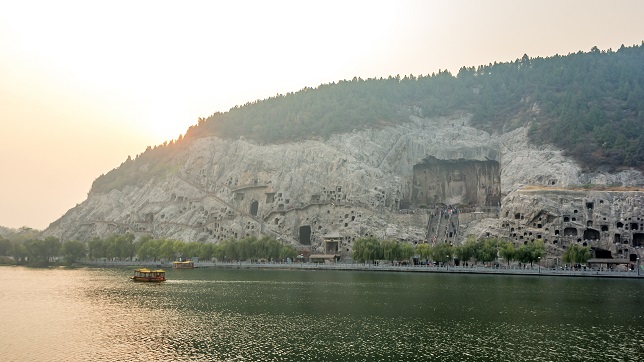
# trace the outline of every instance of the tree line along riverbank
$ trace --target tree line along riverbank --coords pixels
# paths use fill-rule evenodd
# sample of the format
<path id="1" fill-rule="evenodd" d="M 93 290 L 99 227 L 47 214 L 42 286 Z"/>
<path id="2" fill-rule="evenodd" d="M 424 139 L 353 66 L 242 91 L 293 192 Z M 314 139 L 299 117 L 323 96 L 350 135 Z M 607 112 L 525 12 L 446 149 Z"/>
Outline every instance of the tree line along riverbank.
<path id="1" fill-rule="evenodd" d="M 569 248 L 563 256 L 562 266 L 554 269 L 544 267 L 542 260 L 544 253 L 543 243 L 538 240 L 517 247 L 511 242 L 494 238 L 487 238 L 479 240 L 469 239 L 462 245 L 456 246 L 447 243 L 425 244 L 414 244 L 392 240 L 381 240 L 371 237 L 359 238 L 353 242 L 350 258 L 341 258 L 337 255 L 312 256 L 310 248 L 298 248 L 268 237 L 258 238 L 248 237 L 237 240 L 225 240 L 219 243 L 188 242 L 160 239 L 154 239 L 150 236 L 135 238 L 133 234 L 111 235 L 107 239 L 94 238 L 86 243 L 73 240 L 62 242 L 56 238 L 17 240 L 0 239 L 0 264 L 23 264 L 36 266 L 85 264 L 96 265 L 123 265 L 128 263 L 152 265 L 167 263 L 180 259 L 199 260 L 201 266 L 219 267 L 228 266 L 272 267 L 289 268 L 412 271 L 462 272 L 528 274 L 542 274 L 598 275 L 604 273 L 613 276 L 620 271 L 626 276 L 638 271 L 639 265 L 631 270 L 613 270 L 597 267 L 592 270 L 582 266 L 590 257 L 590 250 L 586 248 Z M 579 265 L 576 270 L 567 265 Z"/>

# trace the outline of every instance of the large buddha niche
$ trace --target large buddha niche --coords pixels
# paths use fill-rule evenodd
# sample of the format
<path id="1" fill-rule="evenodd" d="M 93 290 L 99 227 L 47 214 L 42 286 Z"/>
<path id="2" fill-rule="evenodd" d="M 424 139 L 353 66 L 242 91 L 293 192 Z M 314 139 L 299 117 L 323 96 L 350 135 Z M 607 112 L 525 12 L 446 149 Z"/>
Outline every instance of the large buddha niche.
<path id="1" fill-rule="evenodd" d="M 500 169 L 499 162 L 492 160 L 483 161 L 462 159 L 454 160 L 439 160 L 431 156 L 413 167 L 413 177 L 412 204 L 417 207 L 441 204 L 482 205 L 495 206 L 499 205 L 501 197 L 500 176 Z"/>

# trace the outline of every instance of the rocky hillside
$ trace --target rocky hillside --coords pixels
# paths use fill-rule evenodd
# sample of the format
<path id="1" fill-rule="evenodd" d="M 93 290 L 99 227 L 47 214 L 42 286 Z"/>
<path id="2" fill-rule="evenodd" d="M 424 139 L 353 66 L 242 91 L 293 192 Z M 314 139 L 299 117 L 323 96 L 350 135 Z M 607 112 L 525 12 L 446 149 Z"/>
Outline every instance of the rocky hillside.
<path id="1" fill-rule="evenodd" d="M 44 234 L 69 239 L 87 240 L 93 237 L 128 232 L 189 241 L 197 240 L 211 242 L 250 235 L 264 234 L 296 244 L 323 248 L 323 235 L 338 234 L 345 239 L 346 250 L 354 238 L 367 235 L 417 242 L 425 242 L 432 233 L 428 228 L 429 214 L 409 200 L 413 184 L 413 167 L 430 156 L 443 160 L 463 159 L 499 161 L 501 166 L 501 190 L 503 195 L 510 194 L 521 185 L 563 186 L 590 183 L 643 185 L 644 178 L 640 171 L 632 170 L 615 173 L 584 173 L 578 165 L 552 146 L 534 146 L 529 143 L 525 126 L 504 134 L 491 134 L 472 126 L 469 114 L 451 117 L 433 118 L 412 117 L 401 125 L 334 135 L 325 141 L 311 140 L 302 142 L 265 145 L 242 139 L 233 140 L 214 137 L 185 139 L 169 157 L 164 172 L 156 173 L 134 185 L 127 185 L 104 192 L 93 191 L 87 199 L 51 225 Z M 155 163 L 142 163 L 142 172 L 155 168 Z M 464 238 L 465 234 L 454 235 L 455 241 Z"/>

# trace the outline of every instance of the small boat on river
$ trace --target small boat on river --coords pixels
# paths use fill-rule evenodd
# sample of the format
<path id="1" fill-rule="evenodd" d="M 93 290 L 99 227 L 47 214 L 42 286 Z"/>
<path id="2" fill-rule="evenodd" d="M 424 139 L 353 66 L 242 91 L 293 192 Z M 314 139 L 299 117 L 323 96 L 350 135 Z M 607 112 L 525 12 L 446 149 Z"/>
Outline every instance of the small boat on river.
<path id="1" fill-rule="evenodd" d="M 146 268 L 134 269 L 134 275 L 130 278 L 134 281 L 139 282 L 161 282 L 166 281 L 165 271 L 161 269 L 151 270 Z"/>
<path id="2" fill-rule="evenodd" d="M 191 269 L 195 268 L 194 262 L 191 260 L 187 260 L 185 261 L 175 261 L 172 263 L 172 267 L 175 269 Z"/>

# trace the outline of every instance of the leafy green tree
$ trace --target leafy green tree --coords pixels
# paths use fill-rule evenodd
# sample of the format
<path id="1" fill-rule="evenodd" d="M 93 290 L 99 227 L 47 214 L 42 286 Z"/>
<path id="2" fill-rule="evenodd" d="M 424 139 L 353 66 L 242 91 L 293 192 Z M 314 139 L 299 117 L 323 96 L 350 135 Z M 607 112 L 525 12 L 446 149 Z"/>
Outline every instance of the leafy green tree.
<path id="1" fill-rule="evenodd" d="M 69 264 L 73 264 L 78 260 L 86 256 L 87 249 L 85 244 L 79 241 L 75 240 L 69 240 L 62 243 L 61 253 L 65 260 Z"/>
<path id="2" fill-rule="evenodd" d="M 215 246 L 214 244 L 210 243 L 204 243 L 200 245 L 197 256 L 200 260 L 211 260 L 214 254 Z"/>
<path id="3" fill-rule="evenodd" d="M 137 256 L 141 259 L 148 260 L 156 260 L 161 258 L 162 252 L 162 247 L 166 240 L 154 239 L 148 240 L 143 240 L 139 245 L 136 251 Z M 167 245 L 166 248 L 170 248 Z"/>
<path id="4" fill-rule="evenodd" d="M 291 245 L 282 245 L 280 249 L 280 253 L 279 255 L 280 259 L 284 259 L 289 258 L 293 259 L 296 257 L 297 253 L 295 247 Z"/>
<path id="5" fill-rule="evenodd" d="M 31 239 L 24 242 L 24 246 L 25 246 L 28 257 L 29 264 L 36 265 L 40 264 L 44 265 L 49 263 L 48 253 L 47 252 L 44 241 L 39 239 Z"/>
<path id="6" fill-rule="evenodd" d="M 48 237 L 44 240 L 36 239 L 27 240 L 24 244 L 29 259 L 29 263 L 35 265 L 46 265 L 50 263 L 52 259 L 58 256 L 61 246 L 59 239 L 54 237 Z"/>
<path id="7" fill-rule="evenodd" d="M 577 262 L 580 263 L 587 263 L 590 258 L 592 257 L 592 253 L 590 247 L 582 247 L 579 252 L 577 256 Z"/>
<path id="8" fill-rule="evenodd" d="M 221 261 L 223 261 L 225 256 L 225 250 L 224 245 L 220 244 L 213 244 L 212 247 L 212 257 L 213 257 Z"/>
<path id="9" fill-rule="evenodd" d="M 446 243 L 438 243 L 432 247 L 431 254 L 431 258 L 435 261 L 440 263 L 444 263 L 450 260 L 454 255 L 454 248 L 450 244 Z"/>
<path id="10" fill-rule="evenodd" d="M 418 244 L 416 247 L 416 251 L 422 260 L 429 260 L 431 252 L 431 247 L 430 245 L 426 243 L 421 243 L 423 244 Z"/>
<path id="11" fill-rule="evenodd" d="M 95 237 L 88 242 L 88 257 L 95 260 L 99 258 L 107 257 L 106 246 L 104 240 L 97 237 Z"/>
<path id="12" fill-rule="evenodd" d="M 263 237 L 260 241 L 264 248 L 264 258 L 271 259 L 271 260 L 278 259 L 285 259 L 281 257 L 282 245 L 278 240 L 271 238 L 267 237 Z"/>
<path id="13" fill-rule="evenodd" d="M 163 240 L 161 243 L 159 250 L 160 255 L 159 253 L 160 258 L 168 260 L 174 260 L 175 254 L 175 242 L 172 240 Z"/>
<path id="14" fill-rule="evenodd" d="M 183 244 L 182 257 L 185 258 L 190 259 L 194 257 L 198 257 L 200 253 L 202 245 L 204 245 L 204 243 L 198 242 L 189 242 L 187 243 L 181 243 Z"/>
<path id="15" fill-rule="evenodd" d="M 358 261 L 363 262 L 367 260 L 368 251 L 367 250 L 368 245 L 367 244 L 367 239 L 365 238 L 358 238 L 353 242 L 352 251 L 352 259 Z"/>
<path id="16" fill-rule="evenodd" d="M 491 239 L 486 239 L 480 243 L 477 252 L 477 259 L 485 263 L 491 262 L 495 260 L 497 256 L 498 249 L 497 248 L 498 241 L 494 238 L 489 238 Z"/>
<path id="17" fill-rule="evenodd" d="M 578 263 L 582 264 L 587 262 L 591 257 L 592 253 L 590 248 L 586 246 L 584 247 L 580 246 L 577 244 L 572 244 L 566 248 L 562 257 L 562 261 L 565 263 L 574 263 L 574 264 Z"/>
<path id="18" fill-rule="evenodd" d="M 515 260 L 517 252 L 515 247 L 513 243 L 505 241 L 506 242 L 501 242 L 499 246 L 499 254 L 502 258 L 506 260 L 508 267 L 510 263 L 510 262 L 514 260 Z"/>
<path id="19" fill-rule="evenodd" d="M 411 259 L 415 254 L 416 250 L 412 244 L 407 242 L 403 242 L 400 246 L 400 260 L 407 261 Z"/>
<path id="20" fill-rule="evenodd" d="M 382 251 L 380 243 L 376 238 L 370 237 L 360 238 L 355 240 L 353 246 L 353 259 L 361 262 L 377 260 L 381 258 Z"/>
<path id="21" fill-rule="evenodd" d="M 0 256 L 7 256 L 11 255 L 12 249 L 12 243 L 10 240 L 0 236 Z"/>
<path id="22" fill-rule="evenodd" d="M 29 253 L 26 247 L 24 242 L 20 241 L 13 241 L 12 244 L 12 255 L 17 262 L 21 263 L 25 262 L 29 255 Z"/>
<path id="23" fill-rule="evenodd" d="M 534 262 L 538 261 L 544 254 L 545 250 L 543 243 L 540 239 L 533 242 L 529 242 L 519 247 L 516 252 L 516 256 L 517 260 L 523 263 L 528 263 L 532 266 Z"/>
<path id="24" fill-rule="evenodd" d="M 104 242 L 105 256 L 110 259 L 115 258 L 121 259 L 124 258 L 132 258 L 135 254 L 134 235 L 130 233 L 126 233 L 128 234 L 114 235 L 109 236 Z"/>
<path id="25" fill-rule="evenodd" d="M 256 242 L 256 237 L 246 237 L 237 241 L 238 247 L 238 253 L 239 260 L 245 260 L 252 259 L 256 254 L 256 248 L 255 250 Z"/>
<path id="26" fill-rule="evenodd" d="M 221 257 L 225 260 L 231 261 L 233 260 L 237 260 L 239 259 L 239 255 L 238 250 L 239 248 L 237 244 L 234 240 L 224 240 L 222 243 L 223 256 Z"/>
<path id="27" fill-rule="evenodd" d="M 49 236 L 43 242 L 44 253 L 45 253 L 44 257 L 47 262 L 51 261 L 51 260 L 59 255 L 62 245 L 59 238 Z"/>
<path id="28" fill-rule="evenodd" d="M 392 261 L 400 259 L 401 255 L 401 248 L 398 242 L 390 239 L 391 240 L 385 240 L 381 242 L 381 246 L 383 254 L 384 260 Z"/>
<path id="29" fill-rule="evenodd" d="M 133 246 L 134 244 L 135 254 L 140 258 L 142 258 L 140 251 L 143 247 L 146 244 L 150 242 L 154 238 L 150 235 L 143 235 L 138 238 L 138 239 L 134 241 Z"/>
<path id="30" fill-rule="evenodd" d="M 454 252 L 458 259 L 464 262 L 469 262 L 471 259 L 476 257 L 478 245 L 473 236 L 468 236 L 468 237 L 465 243 L 459 246 L 455 247 Z"/>

